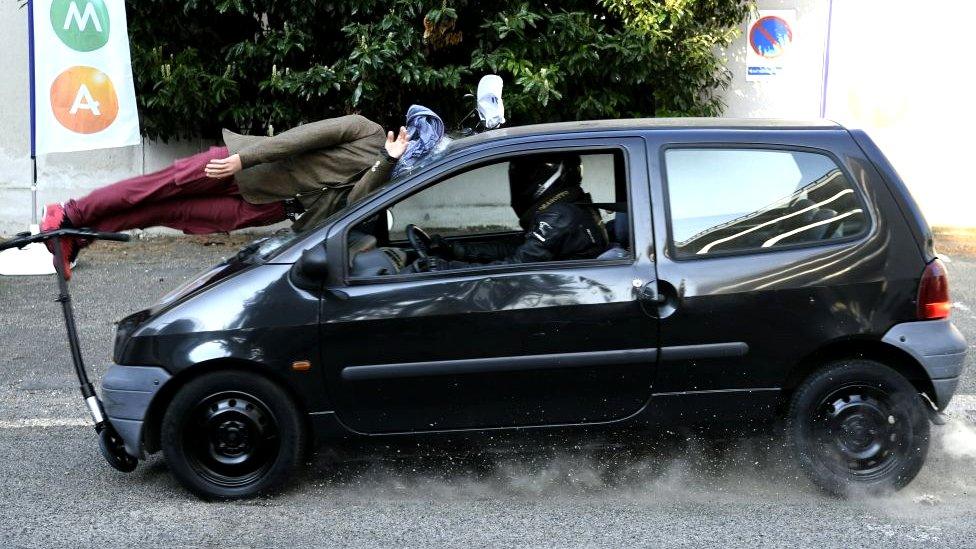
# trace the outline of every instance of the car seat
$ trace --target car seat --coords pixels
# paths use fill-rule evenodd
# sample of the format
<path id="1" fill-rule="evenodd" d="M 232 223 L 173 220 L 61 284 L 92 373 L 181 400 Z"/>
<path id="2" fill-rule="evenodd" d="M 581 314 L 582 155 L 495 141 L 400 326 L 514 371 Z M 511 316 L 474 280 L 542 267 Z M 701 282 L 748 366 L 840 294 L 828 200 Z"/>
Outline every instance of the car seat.
<path id="1" fill-rule="evenodd" d="M 616 213 L 613 220 L 608 221 L 605 225 L 607 233 L 610 239 L 610 247 L 604 252 L 599 255 L 596 259 L 623 259 L 629 257 L 630 231 L 629 221 L 627 213 Z"/>

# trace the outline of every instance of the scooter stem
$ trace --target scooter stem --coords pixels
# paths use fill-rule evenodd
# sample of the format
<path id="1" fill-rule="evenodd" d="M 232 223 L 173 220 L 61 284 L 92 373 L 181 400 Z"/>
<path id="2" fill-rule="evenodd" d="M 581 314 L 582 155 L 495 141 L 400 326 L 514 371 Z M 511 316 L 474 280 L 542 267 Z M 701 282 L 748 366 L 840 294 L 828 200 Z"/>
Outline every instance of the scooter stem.
<path id="1" fill-rule="evenodd" d="M 61 304 L 73 363 L 80 386 L 80 390 L 85 400 L 95 425 L 95 429 L 100 432 L 106 422 L 101 402 L 98 398 L 94 388 L 89 379 L 82 357 L 77 329 L 67 282 L 63 268 L 64 263 L 63 250 L 61 244 L 61 237 L 53 237 L 53 244 L 59 291 L 59 297 L 55 300 Z"/>

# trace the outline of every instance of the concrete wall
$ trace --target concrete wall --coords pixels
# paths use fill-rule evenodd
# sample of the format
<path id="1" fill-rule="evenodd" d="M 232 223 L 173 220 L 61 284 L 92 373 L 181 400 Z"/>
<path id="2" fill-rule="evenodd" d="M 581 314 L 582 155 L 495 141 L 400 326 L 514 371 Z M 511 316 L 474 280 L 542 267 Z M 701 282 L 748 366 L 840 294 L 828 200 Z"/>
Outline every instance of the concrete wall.
<path id="1" fill-rule="evenodd" d="M 24 230 L 26 221 L 25 215 L 29 215 L 29 194 L 27 190 L 30 184 L 31 170 L 29 155 L 28 87 L 26 9 L 18 9 L 18 2 L 1 2 L 0 7 L 0 51 L 4 52 L 2 64 L 4 77 L 0 83 L 0 153 L 0 234 L 10 233 L 13 229 Z"/>
<path id="2" fill-rule="evenodd" d="M 850 126 L 866 128 L 899 169 L 932 224 L 976 226 L 976 217 L 969 211 L 976 202 L 976 172 L 967 168 L 972 140 L 968 134 L 976 121 L 969 99 L 973 89 L 968 80 L 972 64 L 967 58 L 971 40 L 965 32 L 939 32 L 937 41 L 919 39 L 914 24 L 925 7 L 903 0 L 834 0 L 832 42 L 826 102 L 827 116 Z M 760 8 L 798 10 L 791 72 L 770 82 L 745 82 L 745 35 L 725 53 L 735 80 L 724 96 L 728 116 L 814 118 L 820 115 L 824 49 L 829 1 L 825 0 L 759 0 Z M 4 51 L 0 101 L 0 235 L 24 230 L 30 218 L 30 180 L 26 11 L 14 1 L 0 2 L 0 51 Z M 54 154 L 39 158 L 39 206 L 85 193 L 98 186 L 167 165 L 173 158 L 201 150 L 207 143 L 185 142 L 173 144 L 145 143 L 141 146 L 86 152 Z M 469 189 L 457 195 L 458 208 L 445 216 L 472 216 L 487 225 L 496 224 L 507 208 L 485 206 L 484 197 Z M 962 21 L 976 21 L 976 3 L 952 0 L 939 3 L 941 16 Z"/>
<path id="3" fill-rule="evenodd" d="M 31 172 L 29 141 L 28 80 L 26 10 L 17 8 L 17 1 L 0 1 L 0 51 L 5 52 L 4 65 L 5 78 L 0 84 L 0 100 L 5 107 L 0 115 L 4 130 L 0 134 L 0 234 L 11 234 L 25 229 L 30 220 L 31 198 L 30 190 Z M 38 207 L 41 211 L 45 204 L 83 195 L 102 185 L 164 167 L 176 158 L 198 152 L 210 144 L 197 140 L 169 144 L 146 142 L 139 146 L 81 152 L 44 155 L 38 159 Z M 451 197 L 427 195 L 426 199 L 412 200 L 396 213 L 399 224 L 414 222 L 427 227 L 489 226 L 508 226 L 517 221 L 508 205 L 506 166 L 499 165 L 462 176 L 452 188 Z M 612 178 L 608 187 L 606 177 L 612 177 L 612 166 L 606 159 L 588 158 L 584 169 L 588 175 L 587 186 L 597 191 L 597 200 L 612 200 L 605 195 L 612 192 Z M 155 228 L 152 232 L 172 232 Z"/>
<path id="4" fill-rule="evenodd" d="M 758 6 L 763 9 L 797 9 L 797 25 L 790 54 L 792 63 L 788 67 L 791 73 L 763 82 L 749 82 L 745 81 L 747 41 L 746 32 L 748 22 L 743 23 L 741 35 L 725 53 L 727 67 L 733 75 L 733 82 L 723 97 L 727 106 L 724 115 L 731 117 L 745 117 L 809 119 L 820 117 L 820 102 L 822 85 L 823 49 L 826 33 L 829 5 L 827 0 L 758 0 Z"/>
<path id="5" fill-rule="evenodd" d="M 0 115 L 6 131 L 0 132 L 0 234 L 10 234 L 25 229 L 30 219 L 31 197 L 30 193 L 31 165 L 29 155 L 29 131 L 26 11 L 17 8 L 16 2 L 0 2 L 0 34 L 0 51 L 5 51 L 4 72 L 8 77 L 0 84 L 0 100 L 5 107 Z M 169 144 L 146 142 L 139 146 L 81 152 L 52 154 L 38 158 L 39 210 L 46 204 L 83 195 L 102 185 L 163 167 L 176 158 L 197 152 L 210 144 L 199 140 Z M 413 222 L 430 228 L 492 226 L 518 226 L 509 205 L 506 165 L 497 165 L 460 176 L 453 186 L 449 197 L 432 193 L 407 202 L 397 212 L 398 226 Z M 611 201 L 613 168 L 608 156 L 587 158 L 584 163 L 587 187 L 598 201 Z"/>
<path id="6" fill-rule="evenodd" d="M 3 79 L 0 83 L 0 170 L 0 235 L 25 230 L 30 219 L 31 198 L 30 194 L 31 170 L 29 139 L 29 97 L 28 88 L 27 11 L 18 7 L 19 2 L 5 1 L 0 3 L 0 49 L 3 53 Z M 150 142 L 139 146 L 81 152 L 49 154 L 38 158 L 39 208 L 50 202 L 63 201 L 71 197 L 82 195 L 99 186 L 128 177 L 163 167 L 177 157 L 197 152 L 207 145 L 202 140 L 168 144 Z"/>
<path id="7" fill-rule="evenodd" d="M 834 0 L 831 16 L 829 60 L 824 94 L 824 62 L 829 0 L 758 0 L 761 9 L 796 9 L 797 13 L 790 72 L 769 81 L 747 82 L 745 78 L 745 53 L 748 46 L 745 34 L 727 51 L 728 65 L 735 79 L 724 96 L 727 116 L 747 117 L 819 118 L 822 100 L 826 117 L 852 128 L 865 129 L 891 160 L 918 202 L 931 225 L 976 226 L 976 215 L 971 211 L 976 203 L 976 171 L 971 169 L 972 129 L 976 124 L 976 114 L 972 106 L 972 38 L 965 30 L 976 17 L 976 3 L 966 0 L 939 1 L 937 11 L 925 5 L 906 0 Z M 931 30 L 918 23 L 922 18 L 934 15 L 941 21 L 961 21 L 962 25 Z"/>

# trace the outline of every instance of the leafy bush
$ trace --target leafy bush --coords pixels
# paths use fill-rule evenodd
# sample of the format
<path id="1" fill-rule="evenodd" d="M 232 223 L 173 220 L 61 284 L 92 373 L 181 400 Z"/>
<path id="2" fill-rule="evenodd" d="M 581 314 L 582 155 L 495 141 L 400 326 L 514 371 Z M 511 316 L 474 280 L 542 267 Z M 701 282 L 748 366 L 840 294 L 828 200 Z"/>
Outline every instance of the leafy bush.
<path id="1" fill-rule="evenodd" d="M 506 80 L 504 96 L 510 125 L 561 120 L 645 116 L 718 115 L 722 106 L 715 92 L 730 81 L 718 51 L 730 43 L 751 6 L 751 0 L 600 0 L 596 2 L 476 1 L 373 0 L 324 2 L 313 0 L 131 0 L 127 3 L 134 76 L 144 134 L 151 138 L 216 136 L 221 126 L 262 134 L 323 118 L 359 111 L 389 127 L 398 126 L 409 103 L 422 103 L 440 113 L 451 129 L 471 110 L 473 102 L 462 95 L 473 92 L 482 73 L 496 72 Z"/>

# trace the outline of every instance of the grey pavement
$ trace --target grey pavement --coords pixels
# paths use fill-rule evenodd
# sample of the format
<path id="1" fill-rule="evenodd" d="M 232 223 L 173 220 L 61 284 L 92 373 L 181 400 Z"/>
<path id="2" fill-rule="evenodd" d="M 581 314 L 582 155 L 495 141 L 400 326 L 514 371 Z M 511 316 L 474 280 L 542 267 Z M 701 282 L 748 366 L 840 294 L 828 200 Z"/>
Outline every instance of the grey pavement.
<path id="1" fill-rule="evenodd" d="M 957 392 L 964 394 L 976 394 L 976 257 L 951 256 L 946 263 L 950 284 L 950 296 L 953 302 L 952 320 L 966 337 L 970 350 L 967 355 L 966 369 Z"/>
<path id="2" fill-rule="evenodd" d="M 793 467 L 777 441 L 759 438 L 740 441 L 726 452 L 703 451 L 702 443 L 691 441 L 663 454 L 640 454 L 609 461 L 606 453 L 568 447 L 531 453 L 480 458 L 449 453 L 372 461 L 335 462 L 327 454 L 312 459 L 291 488 L 276 497 L 243 502 L 204 503 L 187 494 L 170 476 L 161 456 L 153 456 L 130 475 L 114 472 L 101 460 L 72 376 L 52 277 L 0 278 L 0 547 L 155 546 L 159 547 L 266 546 L 317 547 L 485 546 L 538 547 L 593 546 L 781 546 L 976 547 L 976 397 L 967 396 L 954 403 L 950 425 L 936 429 L 929 460 L 919 477 L 907 489 L 888 497 L 839 500 L 820 495 Z M 150 303 L 199 270 L 236 251 L 241 239 L 157 239 L 126 245 L 100 244 L 84 257 L 72 286 L 84 352 L 97 380 L 110 358 L 114 320 Z M 956 325 L 976 344 L 976 258 L 952 257 L 949 264 Z M 959 393 L 976 395 L 973 352 Z"/>

